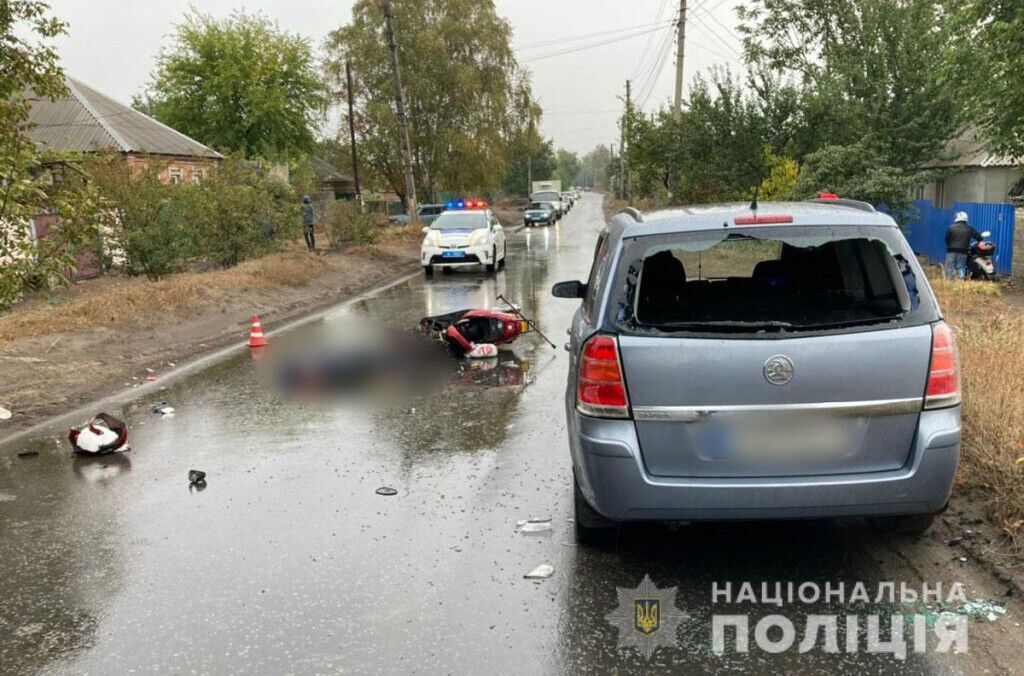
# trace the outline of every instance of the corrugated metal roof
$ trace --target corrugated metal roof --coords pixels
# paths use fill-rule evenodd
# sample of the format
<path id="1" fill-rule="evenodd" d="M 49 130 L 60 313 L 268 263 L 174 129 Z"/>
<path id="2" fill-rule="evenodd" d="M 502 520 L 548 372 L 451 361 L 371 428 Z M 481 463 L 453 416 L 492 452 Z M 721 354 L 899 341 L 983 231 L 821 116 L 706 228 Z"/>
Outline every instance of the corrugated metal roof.
<path id="1" fill-rule="evenodd" d="M 332 165 L 322 158 L 318 156 L 313 156 L 312 159 L 317 180 L 322 181 L 336 181 L 355 182 L 352 177 L 343 174 Z"/>
<path id="2" fill-rule="evenodd" d="M 87 152 L 92 152 L 112 148 L 123 152 L 213 158 L 222 158 L 221 154 L 128 106 L 118 102 L 71 77 L 65 77 L 69 96 L 52 101 L 46 98 L 34 99 L 29 116 L 29 135 L 39 148 Z"/>
<path id="3" fill-rule="evenodd" d="M 947 143 L 944 153 L 946 159 L 938 160 L 928 163 L 929 167 L 1013 167 L 1020 166 L 1023 162 L 1009 156 L 993 154 L 985 149 L 984 144 L 978 137 L 977 132 L 969 132 Z"/>

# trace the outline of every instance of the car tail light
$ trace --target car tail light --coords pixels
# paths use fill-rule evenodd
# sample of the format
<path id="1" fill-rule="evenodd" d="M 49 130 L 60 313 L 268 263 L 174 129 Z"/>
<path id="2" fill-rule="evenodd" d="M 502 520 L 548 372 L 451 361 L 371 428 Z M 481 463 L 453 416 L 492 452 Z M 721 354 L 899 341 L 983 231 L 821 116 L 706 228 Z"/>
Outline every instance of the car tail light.
<path id="1" fill-rule="evenodd" d="M 584 415 L 606 418 L 629 418 L 629 404 L 615 337 L 604 335 L 596 335 L 588 340 L 583 347 L 579 372 L 577 395 L 577 410 Z"/>
<path id="2" fill-rule="evenodd" d="M 930 409 L 954 406 L 961 403 L 960 372 L 958 355 L 952 331 L 944 321 L 933 326 L 931 355 L 924 407 Z"/>

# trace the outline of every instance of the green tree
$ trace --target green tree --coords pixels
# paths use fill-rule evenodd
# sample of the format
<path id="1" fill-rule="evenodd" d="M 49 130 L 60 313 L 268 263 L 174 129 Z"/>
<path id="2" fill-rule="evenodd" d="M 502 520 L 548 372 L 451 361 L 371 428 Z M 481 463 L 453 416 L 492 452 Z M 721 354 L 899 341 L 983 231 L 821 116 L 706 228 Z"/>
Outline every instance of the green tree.
<path id="1" fill-rule="evenodd" d="M 950 36 L 940 3 L 928 0 L 747 0 L 738 8 L 747 60 L 755 69 L 793 80 L 802 89 L 798 127 L 811 137 L 811 143 L 802 143 L 799 156 L 829 143 L 843 145 L 863 142 L 879 150 L 887 164 L 913 169 L 938 156 L 946 142 L 958 132 L 960 110 L 938 67 L 950 49 Z"/>
<path id="2" fill-rule="evenodd" d="M 327 100 L 327 90 L 308 38 L 285 32 L 265 17 L 237 12 L 223 21 L 198 13 L 187 14 L 177 27 L 170 44 L 161 50 L 153 79 L 146 92 L 135 100 L 135 106 L 166 124 L 215 148 L 271 158 L 288 158 L 313 150 L 316 129 L 323 116 Z"/>
<path id="3" fill-rule="evenodd" d="M 502 186 L 503 191 L 511 195 L 517 195 L 528 196 L 532 188 L 529 184 L 529 179 L 532 174 L 533 180 L 545 180 L 553 177 L 557 167 L 557 162 L 552 139 L 541 141 L 531 154 L 525 141 L 512 154 Z"/>
<path id="4" fill-rule="evenodd" d="M 911 187 L 927 181 L 927 175 L 886 164 L 885 159 L 876 148 L 865 143 L 843 146 L 827 146 L 807 156 L 800 172 L 793 194 L 798 199 L 813 198 L 823 191 L 836 193 L 845 198 L 862 200 L 874 205 L 884 205 L 898 221 L 904 220 L 912 208 L 909 197 Z"/>
<path id="5" fill-rule="evenodd" d="M 948 82 L 957 95 L 957 100 L 970 114 L 970 118 L 984 131 L 991 149 L 1011 156 L 1024 157 L 1024 90 L 1019 79 L 1024 70 L 1024 5 L 1018 0 L 968 0 L 954 4 L 950 24 L 950 33 L 954 47 L 950 54 L 947 69 Z"/>
<path id="6" fill-rule="evenodd" d="M 536 129 L 540 111 L 530 92 L 529 81 L 519 67 L 511 47 L 511 25 L 497 15 L 492 0 L 394 0 L 393 7 L 394 23 L 405 90 L 417 185 L 426 200 L 435 200 L 440 189 L 481 193 L 501 186 L 514 155 L 538 144 L 529 130 Z M 356 117 L 360 158 L 401 195 L 404 191 L 392 78 L 381 6 L 378 0 L 358 0 L 353 7 L 351 23 L 332 32 L 327 41 L 328 68 L 340 92 L 344 92 L 344 62 L 351 62 L 358 113 Z"/>
<path id="7" fill-rule="evenodd" d="M 556 154 L 556 161 L 557 165 L 555 175 L 562 183 L 563 189 L 577 184 L 581 166 L 580 159 L 576 153 L 563 149 L 559 149 Z"/>
<path id="8" fill-rule="evenodd" d="M 67 25 L 50 15 L 48 3 L 41 0 L 0 1 L 0 162 L 0 310 L 6 309 L 29 288 L 48 289 L 66 283 L 65 270 L 75 268 L 76 254 L 83 246 L 97 246 L 96 234 L 104 213 L 95 191 L 80 177 L 73 159 L 40 154 L 27 134 L 32 100 L 38 98 L 57 98 L 65 93 L 64 78 L 51 41 L 65 33 Z M 42 211 L 57 212 L 62 220 L 43 243 L 34 239 L 29 228 L 30 219 Z"/>

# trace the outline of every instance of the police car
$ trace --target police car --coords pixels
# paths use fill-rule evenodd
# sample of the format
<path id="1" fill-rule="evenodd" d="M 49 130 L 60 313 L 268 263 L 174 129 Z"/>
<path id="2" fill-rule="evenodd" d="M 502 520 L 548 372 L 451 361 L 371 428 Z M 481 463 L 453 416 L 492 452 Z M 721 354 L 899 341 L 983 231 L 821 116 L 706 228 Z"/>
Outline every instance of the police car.
<path id="1" fill-rule="evenodd" d="M 484 265 L 489 273 L 506 263 L 506 238 L 502 227 L 485 201 L 460 199 L 448 202 L 445 209 L 430 226 L 423 228 L 424 239 L 421 246 L 421 263 L 427 276 L 432 276 L 434 268 L 440 268 L 446 273 L 455 268 Z"/>

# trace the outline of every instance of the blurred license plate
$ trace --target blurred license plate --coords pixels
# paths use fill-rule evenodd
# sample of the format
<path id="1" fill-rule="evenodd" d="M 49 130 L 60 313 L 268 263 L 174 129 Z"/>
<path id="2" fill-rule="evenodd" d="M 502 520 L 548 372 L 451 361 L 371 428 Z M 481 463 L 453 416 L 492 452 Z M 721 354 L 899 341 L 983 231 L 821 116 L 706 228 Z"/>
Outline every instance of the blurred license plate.
<path id="1" fill-rule="evenodd" d="M 467 255 L 461 251 L 444 251 L 442 255 L 445 258 L 463 258 Z"/>
<path id="2" fill-rule="evenodd" d="M 758 417 L 751 419 L 742 418 L 720 421 L 720 426 L 714 435 L 719 457 L 748 458 L 777 458 L 838 455 L 844 451 L 850 439 L 850 431 L 842 421 L 834 419 L 820 419 L 763 418 Z"/>

